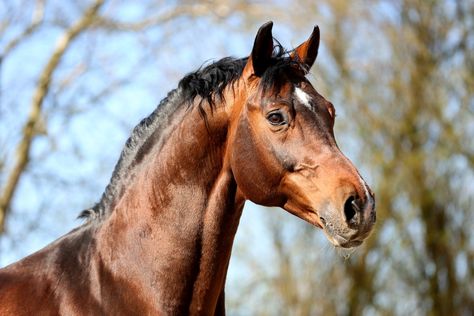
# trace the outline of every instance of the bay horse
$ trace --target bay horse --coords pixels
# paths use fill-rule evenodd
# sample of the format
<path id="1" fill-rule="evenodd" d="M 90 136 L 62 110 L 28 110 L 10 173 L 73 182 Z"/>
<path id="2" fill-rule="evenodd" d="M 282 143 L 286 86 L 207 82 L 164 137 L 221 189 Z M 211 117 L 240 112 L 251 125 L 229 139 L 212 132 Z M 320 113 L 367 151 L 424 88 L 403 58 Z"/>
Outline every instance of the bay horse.
<path id="1" fill-rule="evenodd" d="M 305 77 L 317 57 L 320 37 L 319 28 L 315 27 L 309 39 L 291 51 L 285 51 L 272 37 L 272 22 L 268 22 L 258 30 L 250 56 L 238 59 L 228 57 L 203 67 L 183 78 L 176 89 L 170 92 L 151 115 L 139 123 L 128 140 L 100 202 L 80 215 L 86 222 L 41 250 L 0 270 L 0 315 L 225 315 L 224 286 L 234 238 L 245 201 L 250 200 L 260 205 L 280 207 L 322 229 L 335 246 L 347 248 L 360 245 L 369 234 L 375 222 L 374 196 L 350 160 L 343 155 L 336 143 L 333 131 L 335 112 L 333 105 L 319 94 Z"/>

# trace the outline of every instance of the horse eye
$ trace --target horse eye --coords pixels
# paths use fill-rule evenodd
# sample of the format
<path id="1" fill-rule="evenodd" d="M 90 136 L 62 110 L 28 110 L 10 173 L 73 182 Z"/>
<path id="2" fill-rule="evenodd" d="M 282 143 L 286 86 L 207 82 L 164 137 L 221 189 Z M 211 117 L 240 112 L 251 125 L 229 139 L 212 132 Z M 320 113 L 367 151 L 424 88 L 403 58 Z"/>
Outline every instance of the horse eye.
<path id="1" fill-rule="evenodd" d="M 286 123 L 285 119 L 282 113 L 278 112 L 272 112 L 267 116 L 267 120 L 273 125 L 282 125 Z"/>

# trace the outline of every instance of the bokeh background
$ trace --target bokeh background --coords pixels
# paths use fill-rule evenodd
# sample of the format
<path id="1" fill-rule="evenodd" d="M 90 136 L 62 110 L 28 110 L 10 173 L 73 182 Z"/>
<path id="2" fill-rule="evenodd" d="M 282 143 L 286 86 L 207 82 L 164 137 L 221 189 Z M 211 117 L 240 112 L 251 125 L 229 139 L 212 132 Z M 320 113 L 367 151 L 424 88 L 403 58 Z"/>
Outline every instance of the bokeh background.
<path id="1" fill-rule="evenodd" d="M 335 130 L 340 147 L 356 164 L 376 194 L 378 219 L 375 231 L 364 245 L 349 253 L 333 249 L 320 231 L 279 209 L 267 209 L 247 203 L 234 246 L 226 290 L 229 315 L 473 315 L 474 305 L 474 2 L 449 0 L 285 1 L 253 1 L 231 0 L 202 1 L 38 0 L 1 0 L 0 6 L 0 266 L 4 266 L 42 247 L 79 224 L 78 213 L 96 202 L 106 186 L 124 143 L 135 124 L 148 115 L 185 74 L 208 62 L 230 55 L 240 57 L 249 55 L 257 28 L 269 19 L 274 21 L 274 35 L 286 48 L 294 48 L 308 37 L 316 23 L 321 27 L 322 40 L 318 59 L 309 77 L 319 92 L 334 103 L 338 114 Z"/>

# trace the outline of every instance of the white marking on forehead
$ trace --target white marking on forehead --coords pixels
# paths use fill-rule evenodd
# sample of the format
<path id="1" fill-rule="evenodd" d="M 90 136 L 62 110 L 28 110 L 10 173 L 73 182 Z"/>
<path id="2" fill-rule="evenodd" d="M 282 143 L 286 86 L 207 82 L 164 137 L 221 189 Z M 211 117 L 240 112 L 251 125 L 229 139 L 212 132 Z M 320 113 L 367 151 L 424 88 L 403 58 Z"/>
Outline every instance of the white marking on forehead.
<path id="1" fill-rule="evenodd" d="M 297 98 L 302 104 L 311 109 L 310 100 L 310 96 L 300 88 L 296 87 L 295 90 L 295 94 Z"/>

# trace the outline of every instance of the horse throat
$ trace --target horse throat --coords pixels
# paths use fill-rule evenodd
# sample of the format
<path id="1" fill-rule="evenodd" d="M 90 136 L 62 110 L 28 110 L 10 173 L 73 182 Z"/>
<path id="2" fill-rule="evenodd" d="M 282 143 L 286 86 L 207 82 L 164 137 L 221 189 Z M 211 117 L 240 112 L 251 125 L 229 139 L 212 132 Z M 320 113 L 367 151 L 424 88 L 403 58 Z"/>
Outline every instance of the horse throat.
<path id="1" fill-rule="evenodd" d="M 204 121 L 196 108 L 178 110 L 170 127 L 168 139 L 161 148 L 153 149 L 144 160 L 132 183 L 126 190 L 108 219 L 102 225 L 99 249 L 103 263 L 114 279 L 140 289 L 141 300 L 165 309 L 156 311 L 166 313 L 214 314 L 218 299 L 222 294 L 233 242 L 245 200 L 239 196 L 237 186 L 229 166 L 225 159 L 226 153 L 228 113 L 218 109 Z"/>

